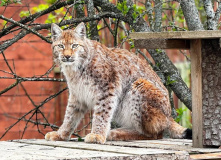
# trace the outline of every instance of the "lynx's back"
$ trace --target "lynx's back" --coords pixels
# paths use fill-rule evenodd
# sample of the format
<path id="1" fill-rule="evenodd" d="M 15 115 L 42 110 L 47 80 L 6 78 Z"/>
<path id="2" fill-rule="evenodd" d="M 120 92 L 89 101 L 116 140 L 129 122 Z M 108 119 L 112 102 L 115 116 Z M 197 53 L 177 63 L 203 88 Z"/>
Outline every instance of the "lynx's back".
<path id="1" fill-rule="evenodd" d="M 141 59 L 133 53 L 123 49 L 115 48 L 110 49 L 98 42 L 87 39 L 86 37 L 84 24 L 80 24 L 75 30 L 62 31 L 57 25 L 52 26 L 53 53 L 55 62 L 60 65 L 68 84 L 69 94 L 68 104 L 64 121 L 58 132 L 51 132 L 46 135 L 46 139 L 51 140 L 57 139 L 64 140 L 69 139 L 71 134 L 77 126 L 80 120 L 89 109 L 93 109 L 94 111 L 91 133 L 86 136 L 85 141 L 93 143 L 104 143 L 106 139 L 111 140 L 151 139 L 156 139 L 162 137 L 163 130 L 169 130 L 172 137 L 178 138 L 182 138 L 186 136 L 187 129 L 179 125 L 170 117 L 171 111 L 167 89 L 165 88 L 160 79 L 145 60 Z M 110 130 L 110 120 L 114 120 L 122 127 L 114 130 Z"/>

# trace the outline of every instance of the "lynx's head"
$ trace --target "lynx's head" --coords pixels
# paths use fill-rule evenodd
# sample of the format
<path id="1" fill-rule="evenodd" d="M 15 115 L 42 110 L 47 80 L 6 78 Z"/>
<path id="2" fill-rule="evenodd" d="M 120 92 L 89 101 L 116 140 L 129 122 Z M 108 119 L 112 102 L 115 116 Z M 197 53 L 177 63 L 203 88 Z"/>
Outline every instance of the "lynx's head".
<path id="1" fill-rule="evenodd" d="M 84 60 L 87 56 L 88 51 L 86 43 L 86 30 L 84 24 L 85 23 L 81 23 L 73 30 L 67 30 L 63 31 L 58 25 L 54 24 L 53 23 L 51 27 L 52 41 L 52 45 L 54 61 L 59 64 L 64 65 L 69 65 L 78 66 L 84 62 Z"/>

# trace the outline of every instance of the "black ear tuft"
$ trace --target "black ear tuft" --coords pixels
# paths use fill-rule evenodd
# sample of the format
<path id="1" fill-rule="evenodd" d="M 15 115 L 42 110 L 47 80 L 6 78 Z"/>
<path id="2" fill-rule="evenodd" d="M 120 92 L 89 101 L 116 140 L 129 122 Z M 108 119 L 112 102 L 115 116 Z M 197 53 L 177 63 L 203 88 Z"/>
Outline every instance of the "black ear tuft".
<path id="1" fill-rule="evenodd" d="M 51 34 L 52 40 L 53 42 L 57 40 L 61 35 L 63 31 L 62 30 L 59 26 L 53 23 L 52 22 L 51 29 Z"/>
<path id="2" fill-rule="evenodd" d="M 182 138 L 187 139 L 192 139 L 192 129 L 189 129 L 187 128 L 184 133 L 184 137 Z"/>
<path id="3" fill-rule="evenodd" d="M 81 23 L 76 27 L 74 31 L 76 32 L 74 33 L 77 33 L 81 39 L 84 39 L 86 36 L 86 29 L 84 23 L 83 22 Z"/>

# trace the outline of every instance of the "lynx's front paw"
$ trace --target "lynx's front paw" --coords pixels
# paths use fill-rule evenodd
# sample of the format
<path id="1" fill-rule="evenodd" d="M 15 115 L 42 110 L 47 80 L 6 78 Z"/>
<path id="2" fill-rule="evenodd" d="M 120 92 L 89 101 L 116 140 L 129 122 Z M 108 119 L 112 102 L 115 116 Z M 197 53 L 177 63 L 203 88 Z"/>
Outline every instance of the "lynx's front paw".
<path id="1" fill-rule="evenodd" d="M 85 138 L 85 142 L 88 143 L 95 143 L 104 144 L 106 141 L 106 137 L 105 137 L 102 135 L 92 133 L 88 134 Z"/>
<path id="2" fill-rule="evenodd" d="M 53 132 L 49 132 L 45 135 L 45 139 L 48 141 L 60 141 L 63 139 L 58 135 L 57 131 L 51 131 Z"/>

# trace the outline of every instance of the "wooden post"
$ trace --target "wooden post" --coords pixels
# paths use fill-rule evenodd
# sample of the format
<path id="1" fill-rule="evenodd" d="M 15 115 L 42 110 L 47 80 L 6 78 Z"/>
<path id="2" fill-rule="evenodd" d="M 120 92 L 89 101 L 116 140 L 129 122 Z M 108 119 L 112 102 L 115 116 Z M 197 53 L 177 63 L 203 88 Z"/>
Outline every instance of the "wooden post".
<path id="1" fill-rule="evenodd" d="M 197 40 L 191 40 L 190 44 L 191 64 L 191 77 L 192 97 L 192 114 L 193 142 L 193 147 L 199 148 L 203 148 L 203 137 L 202 114 L 202 61 L 201 44 L 201 40 L 199 39 L 195 39 Z"/>

